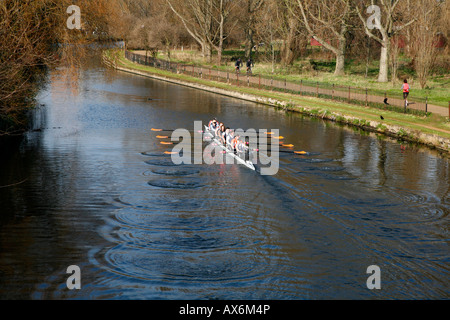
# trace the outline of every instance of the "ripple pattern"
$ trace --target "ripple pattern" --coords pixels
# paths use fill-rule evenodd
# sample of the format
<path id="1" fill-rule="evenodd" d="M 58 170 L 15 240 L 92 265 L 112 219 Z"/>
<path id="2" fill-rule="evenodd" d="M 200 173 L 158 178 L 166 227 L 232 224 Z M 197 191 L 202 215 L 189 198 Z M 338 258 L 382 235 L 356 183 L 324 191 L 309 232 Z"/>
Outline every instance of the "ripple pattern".
<path id="1" fill-rule="evenodd" d="M 166 168 L 166 160 L 156 158 L 144 163 L 153 167 L 149 170 L 143 167 L 143 177 L 152 179 L 147 181 L 148 187 L 131 193 L 127 192 L 115 199 L 113 205 L 118 208 L 115 213 L 109 229 L 104 229 L 105 237 L 111 237 L 113 233 L 115 245 L 104 251 L 97 253 L 93 260 L 111 272 L 132 281 L 139 280 L 156 287 L 162 283 L 173 288 L 191 288 L 198 298 L 203 296 L 199 293 L 207 288 L 210 293 L 217 283 L 245 288 L 256 288 L 262 279 L 269 279 L 279 267 L 279 263 L 284 260 L 283 255 L 276 255 L 277 246 L 267 244 L 267 240 L 278 236 L 274 229 L 279 228 L 279 222 L 270 213 L 278 210 L 275 201 L 262 200 L 254 187 L 254 172 L 238 166 L 228 166 L 223 172 L 220 167 L 180 165 L 175 168 Z M 263 286 L 258 290 L 269 291 L 273 289 L 268 286 Z M 239 183 L 245 190 L 245 194 L 235 186 Z M 222 293 L 217 293 L 222 297 L 227 296 Z"/>

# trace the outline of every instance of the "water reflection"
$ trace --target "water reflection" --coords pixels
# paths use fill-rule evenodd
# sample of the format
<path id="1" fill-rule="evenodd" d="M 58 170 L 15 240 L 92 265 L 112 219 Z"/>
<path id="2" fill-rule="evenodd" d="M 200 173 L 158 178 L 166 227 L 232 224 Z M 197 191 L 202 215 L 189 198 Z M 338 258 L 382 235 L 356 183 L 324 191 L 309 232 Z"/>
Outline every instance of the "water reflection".
<path id="1" fill-rule="evenodd" d="M 79 87 L 75 91 L 64 78 L 54 76 L 48 89 L 42 92 L 40 101 L 47 106 L 38 112 L 46 130 L 30 133 L 24 147 L 2 165 L 1 186 L 27 179 L 22 184 L 0 189 L 0 294 L 0 298 L 171 299 L 341 299 L 392 298 L 402 299 L 448 298 L 448 261 L 449 161 L 428 150 L 410 146 L 405 150 L 395 141 L 372 134 L 360 133 L 348 128 L 217 95 L 104 69 L 93 61 L 79 72 Z M 239 165 L 173 165 L 151 128 L 156 127 L 192 129 L 195 120 L 208 121 L 214 115 L 228 125 L 239 128 L 279 128 L 286 141 L 307 152 L 304 156 L 281 152 L 279 173 L 275 176 L 262 176 Z M 373 264 L 380 265 L 383 277 L 383 291 L 371 291 L 366 288 L 366 268 Z M 65 269 L 74 263 L 82 269 L 82 290 L 67 291 Z"/>

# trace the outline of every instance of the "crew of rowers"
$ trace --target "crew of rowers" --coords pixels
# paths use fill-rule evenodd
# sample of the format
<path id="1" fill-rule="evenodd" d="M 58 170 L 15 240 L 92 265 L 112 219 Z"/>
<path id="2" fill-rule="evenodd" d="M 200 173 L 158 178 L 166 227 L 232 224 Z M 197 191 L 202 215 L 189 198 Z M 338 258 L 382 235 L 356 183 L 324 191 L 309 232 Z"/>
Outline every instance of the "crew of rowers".
<path id="1" fill-rule="evenodd" d="M 237 134 L 235 134 L 234 130 L 229 128 L 230 127 L 225 127 L 223 123 L 219 123 L 215 117 L 209 122 L 208 127 L 209 130 L 214 132 L 216 137 L 220 138 L 220 140 L 224 146 L 226 146 L 236 153 L 237 152 L 243 152 L 248 151 L 248 147 L 246 146 L 245 142 L 239 139 L 241 137 Z"/>

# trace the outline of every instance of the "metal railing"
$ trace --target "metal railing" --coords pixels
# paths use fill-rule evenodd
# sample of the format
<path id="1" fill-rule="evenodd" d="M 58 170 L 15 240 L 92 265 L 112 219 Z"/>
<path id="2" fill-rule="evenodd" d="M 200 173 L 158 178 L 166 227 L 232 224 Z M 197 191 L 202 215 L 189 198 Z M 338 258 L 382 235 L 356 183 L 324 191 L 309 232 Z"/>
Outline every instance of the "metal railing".
<path id="1" fill-rule="evenodd" d="M 139 54 L 126 50 L 125 57 L 132 62 L 165 70 L 180 74 L 180 73 L 199 78 L 227 83 L 238 87 L 245 86 L 276 91 L 293 93 L 304 96 L 310 96 L 344 102 L 369 107 L 374 107 L 386 110 L 424 115 L 430 112 L 428 98 L 408 98 L 408 105 L 406 105 L 401 93 L 397 94 L 382 92 L 368 88 L 364 89 L 348 86 L 343 86 L 325 83 L 300 80 L 295 82 L 264 77 L 260 75 L 247 74 L 245 70 L 238 72 L 229 72 L 202 66 L 182 64 L 159 59 L 146 55 Z"/>

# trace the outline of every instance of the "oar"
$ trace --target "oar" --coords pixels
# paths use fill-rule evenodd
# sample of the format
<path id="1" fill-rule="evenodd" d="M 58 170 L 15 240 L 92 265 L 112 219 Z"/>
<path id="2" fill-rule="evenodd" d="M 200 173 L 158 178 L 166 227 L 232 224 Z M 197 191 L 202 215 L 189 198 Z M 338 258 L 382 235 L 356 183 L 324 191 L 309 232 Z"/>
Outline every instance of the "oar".
<path id="1" fill-rule="evenodd" d="M 279 152 L 286 153 L 291 153 L 298 154 L 303 155 L 301 154 L 306 154 L 309 152 L 303 151 L 285 150 L 278 150 Z M 292 144 L 286 144 L 280 143 L 280 146 L 287 148 L 292 148 L 295 146 Z M 252 151 L 259 151 L 259 149 L 252 149 Z M 272 150 L 268 149 L 264 151 L 270 151 Z M 248 142 L 247 144 L 249 144 Z"/>
<path id="2" fill-rule="evenodd" d="M 259 133 L 256 134 L 257 137 L 266 137 L 270 139 L 277 139 L 281 140 L 285 138 L 282 136 L 274 136 L 274 132 L 265 132 L 261 134 Z M 167 129 L 155 128 L 151 128 L 151 131 L 158 132 L 172 132 L 176 130 L 177 129 Z M 198 131 L 194 131 L 200 133 L 204 133 L 204 131 L 200 130 Z M 246 137 L 254 137 L 253 135 L 249 135 Z M 187 130 L 190 132 L 195 132 L 192 130 Z"/>
<path id="3" fill-rule="evenodd" d="M 278 152 L 287 153 L 291 153 L 295 154 L 302 155 L 308 154 L 308 152 L 304 151 L 284 150 L 278 150 Z M 263 134 L 267 134 L 267 138 L 277 139 L 281 140 L 285 138 L 283 136 L 275 137 L 277 136 L 272 136 L 273 132 L 266 132 Z M 292 144 L 285 144 L 281 142 L 280 143 L 279 145 L 285 148 L 294 148 L 294 145 Z M 259 151 L 259 149 L 254 149 L 251 151 Z M 268 149 L 264 151 L 270 151 L 270 149 Z"/>
<path id="4" fill-rule="evenodd" d="M 252 138 L 266 138 L 268 140 L 272 139 L 277 140 L 282 140 L 285 138 L 282 136 L 269 136 L 260 135 L 256 136 L 247 136 L 245 137 Z"/>
<path id="5" fill-rule="evenodd" d="M 251 134 L 253 133 L 248 133 L 244 134 L 245 136 L 250 137 L 256 137 L 254 136 L 263 137 L 279 139 L 284 139 L 284 137 L 280 136 L 276 136 L 275 137 L 274 132 L 262 132 L 264 133 L 255 132 L 255 135 Z"/>
<path id="6" fill-rule="evenodd" d="M 266 135 L 268 139 L 276 139 L 281 140 L 285 138 L 282 136 L 273 136 L 274 132 L 264 132 L 262 136 Z M 278 150 L 278 152 L 286 153 L 290 153 L 302 155 L 309 153 L 305 151 L 284 150 Z M 153 128 L 150 130 L 157 132 L 163 132 L 161 131 L 167 132 L 174 131 L 176 130 L 170 129 L 161 129 Z M 292 144 L 286 144 L 280 143 L 280 146 L 287 148 L 292 148 L 295 146 Z M 171 145 L 174 143 L 170 142 L 162 141 L 159 143 L 166 145 Z M 157 135 L 156 137 L 159 139 L 167 139 L 168 137 L 169 136 L 165 136 Z M 258 152 L 261 150 L 257 149 L 254 149 L 250 151 L 254 151 Z M 199 133 L 203 133 L 203 131 L 198 131 Z M 190 132 L 194 132 L 191 129 Z M 271 151 L 269 150 L 264 150 L 267 151 Z"/>
<path id="7" fill-rule="evenodd" d="M 289 153 L 302 155 L 307 154 L 309 153 L 305 151 L 284 150 L 278 150 L 278 152 L 283 153 Z M 263 151 L 259 149 L 258 149 L 254 149 L 251 151 Z M 269 149 L 265 150 L 262 150 L 266 152 L 268 151 L 272 151 Z"/>
<path id="8" fill-rule="evenodd" d="M 158 132 L 173 132 L 177 130 L 178 129 L 163 129 L 155 128 L 151 128 L 151 131 Z M 202 133 L 205 131 L 200 130 L 198 131 L 188 130 L 186 131 L 193 132 Z"/>

